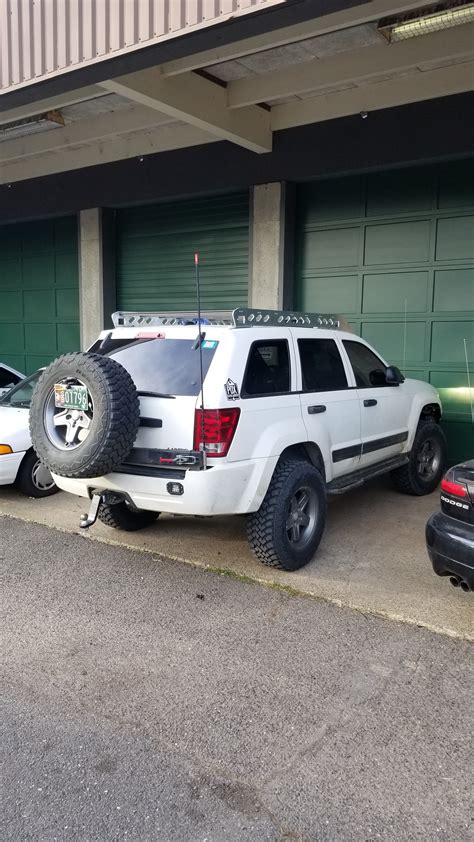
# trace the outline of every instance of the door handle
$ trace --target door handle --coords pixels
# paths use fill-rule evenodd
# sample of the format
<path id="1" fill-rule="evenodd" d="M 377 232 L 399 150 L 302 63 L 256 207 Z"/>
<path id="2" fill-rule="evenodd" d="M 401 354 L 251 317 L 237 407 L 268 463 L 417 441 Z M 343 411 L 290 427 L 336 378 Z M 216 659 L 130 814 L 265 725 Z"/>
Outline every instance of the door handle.
<path id="1" fill-rule="evenodd" d="M 326 411 L 326 406 L 324 405 L 311 405 L 313 406 L 308 406 L 308 414 L 317 414 L 322 413 Z"/>
<path id="2" fill-rule="evenodd" d="M 377 405 L 377 400 L 375 399 L 365 399 L 363 402 L 364 407 L 369 407 Z"/>

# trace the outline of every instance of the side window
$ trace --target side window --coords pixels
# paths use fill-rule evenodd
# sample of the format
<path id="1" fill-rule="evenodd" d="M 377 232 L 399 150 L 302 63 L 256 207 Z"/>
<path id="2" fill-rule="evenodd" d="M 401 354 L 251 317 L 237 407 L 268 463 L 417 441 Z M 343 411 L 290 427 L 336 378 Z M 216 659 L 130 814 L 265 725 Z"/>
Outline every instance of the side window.
<path id="1" fill-rule="evenodd" d="M 17 384 L 21 380 L 18 376 L 14 374 L 10 371 L 0 366 L 0 388 L 10 387 Z"/>
<path id="2" fill-rule="evenodd" d="M 287 340 L 275 340 L 273 341 L 259 341 L 252 344 L 249 355 L 243 386 L 243 394 L 247 396 L 259 396 L 285 393 L 290 391 L 290 369 L 288 345 Z"/>
<path id="3" fill-rule="evenodd" d="M 386 367 L 382 362 L 371 350 L 361 343 L 349 340 L 343 340 L 344 346 L 348 354 L 355 377 L 358 388 L 367 388 L 377 386 L 386 386 L 385 377 Z"/>
<path id="4" fill-rule="evenodd" d="M 335 341 L 331 339 L 299 339 L 298 342 L 302 371 L 303 390 L 306 392 L 327 391 L 346 389 L 348 384 L 340 354 Z"/>

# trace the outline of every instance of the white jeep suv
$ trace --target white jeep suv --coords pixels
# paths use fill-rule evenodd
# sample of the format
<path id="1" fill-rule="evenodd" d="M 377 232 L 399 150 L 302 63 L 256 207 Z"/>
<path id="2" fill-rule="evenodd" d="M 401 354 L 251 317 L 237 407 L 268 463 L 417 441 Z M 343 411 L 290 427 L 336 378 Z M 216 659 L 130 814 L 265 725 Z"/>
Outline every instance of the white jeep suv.
<path id="1" fill-rule="evenodd" d="M 98 518 L 110 526 L 132 531 L 151 524 L 161 512 L 203 516 L 247 514 L 249 541 L 257 557 L 264 563 L 294 571 L 310 560 L 319 544 L 325 524 L 327 494 L 340 494 L 379 474 L 390 472 L 397 489 L 417 496 L 434 491 L 445 468 L 446 442 L 440 426 L 441 406 L 437 391 L 425 382 L 404 379 L 397 367 L 388 365 L 366 341 L 339 329 L 334 318 L 310 314 L 239 309 L 230 314 L 203 315 L 200 325 L 188 315 L 115 313 L 113 330 L 105 330 L 88 352 L 63 355 L 46 368 L 34 392 L 29 419 L 33 445 L 61 489 L 91 499 L 90 515 L 83 517 L 82 526 L 90 526 Z"/>

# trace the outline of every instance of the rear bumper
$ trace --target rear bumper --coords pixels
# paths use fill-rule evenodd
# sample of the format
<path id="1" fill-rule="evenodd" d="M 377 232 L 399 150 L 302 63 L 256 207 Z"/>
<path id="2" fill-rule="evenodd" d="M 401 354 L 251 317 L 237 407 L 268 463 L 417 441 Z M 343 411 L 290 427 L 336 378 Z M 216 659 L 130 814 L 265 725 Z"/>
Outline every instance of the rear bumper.
<path id="1" fill-rule="evenodd" d="M 62 490 L 84 497 L 90 497 L 94 490 L 108 490 L 126 494 L 138 509 L 186 515 L 196 515 L 205 516 L 248 513 L 259 509 L 279 457 L 233 462 L 226 462 L 214 464 L 205 471 L 184 471 L 184 478 L 176 479 L 171 471 L 169 477 L 153 477 L 130 474 L 112 473 L 100 478 L 86 479 L 72 479 L 53 475 L 55 482 Z M 167 488 L 169 482 L 181 482 L 184 492 L 179 496 L 171 495 Z"/>
<path id="2" fill-rule="evenodd" d="M 19 467 L 26 452 L 17 452 L 12 454 L 0 455 L 0 485 L 6 485 L 14 483 L 18 472 Z"/>
<path id="3" fill-rule="evenodd" d="M 440 576 L 454 576 L 466 583 L 470 590 L 474 590 L 474 526 L 447 516 L 440 511 L 431 516 L 426 525 L 426 546 L 435 573 Z"/>

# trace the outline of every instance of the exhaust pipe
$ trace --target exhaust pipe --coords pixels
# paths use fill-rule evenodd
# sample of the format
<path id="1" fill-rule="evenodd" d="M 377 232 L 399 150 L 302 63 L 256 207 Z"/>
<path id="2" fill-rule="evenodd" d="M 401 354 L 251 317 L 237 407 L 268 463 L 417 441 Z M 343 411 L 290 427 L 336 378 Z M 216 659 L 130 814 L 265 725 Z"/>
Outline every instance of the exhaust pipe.
<path id="1" fill-rule="evenodd" d="M 453 587 L 457 588 L 460 584 L 460 579 L 454 576 L 451 576 L 449 580 Z"/>

